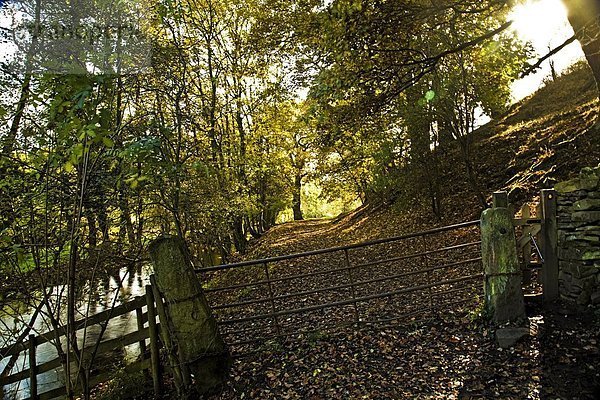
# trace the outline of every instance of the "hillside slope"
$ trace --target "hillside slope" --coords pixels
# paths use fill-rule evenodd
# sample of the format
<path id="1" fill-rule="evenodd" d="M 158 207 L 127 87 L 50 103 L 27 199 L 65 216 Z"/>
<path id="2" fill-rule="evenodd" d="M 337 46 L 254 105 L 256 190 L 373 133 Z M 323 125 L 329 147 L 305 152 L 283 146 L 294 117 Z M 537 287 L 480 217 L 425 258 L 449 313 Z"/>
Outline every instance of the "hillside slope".
<path id="1" fill-rule="evenodd" d="M 572 177 L 583 167 L 597 165 L 600 160 L 600 147 L 599 132 L 595 117 L 595 111 L 599 106 L 594 79 L 586 65 L 577 64 L 571 72 L 546 85 L 533 95 L 512 107 L 508 114 L 498 121 L 492 122 L 478 131 L 473 152 L 478 173 L 487 192 L 500 189 L 507 189 L 516 201 L 524 201 L 530 199 L 542 188 L 548 188 L 558 181 Z"/>

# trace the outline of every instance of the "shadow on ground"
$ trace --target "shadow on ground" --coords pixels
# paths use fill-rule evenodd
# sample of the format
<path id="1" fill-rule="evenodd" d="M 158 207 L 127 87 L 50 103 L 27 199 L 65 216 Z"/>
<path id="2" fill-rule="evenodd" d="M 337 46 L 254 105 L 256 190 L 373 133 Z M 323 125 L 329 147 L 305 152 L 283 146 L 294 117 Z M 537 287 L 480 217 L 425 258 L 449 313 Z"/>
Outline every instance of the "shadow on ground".
<path id="1" fill-rule="evenodd" d="M 600 356 L 598 346 L 600 323 L 598 316 L 591 311 L 577 311 L 569 304 L 560 304 L 550 309 L 544 309 L 535 305 L 529 307 L 531 336 L 509 350 L 490 348 L 488 360 L 481 369 L 474 371 L 473 376 L 466 381 L 459 398 L 468 399 L 493 398 L 538 399 L 600 399 Z"/>
<path id="2" fill-rule="evenodd" d="M 294 341 L 265 343 L 259 352 L 235 361 L 229 384 L 213 399 L 346 399 L 351 398 L 384 399 L 418 398 L 423 399 L 595 399 L 599 398 L 600 355 L 598 350 L 599 318 L 592 313 L 574 313 L 562 306 L 552 311 L 532 310 L 530 322 L 532 335 L 506 350 L 498 348 L 493 339 L 493 332 L 485 324 L 472 320 L 473 314 L 445 312 L 432 321 L 395 328 L 378 329 L 366 327 L 360 329 L 334 333 L 319 333 Z"/>

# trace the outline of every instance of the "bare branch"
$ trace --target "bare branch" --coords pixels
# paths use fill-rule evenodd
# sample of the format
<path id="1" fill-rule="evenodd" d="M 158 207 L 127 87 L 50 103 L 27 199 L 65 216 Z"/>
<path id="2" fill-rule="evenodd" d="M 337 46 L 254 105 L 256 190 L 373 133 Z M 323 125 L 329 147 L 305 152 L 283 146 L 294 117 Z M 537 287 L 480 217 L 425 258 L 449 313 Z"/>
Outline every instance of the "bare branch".
<path id="1" fill-rule="evenodd" d="M 555 54 L 559 52 L 567 46 L 576 40 L 576 36 L 574 35 L 568 39 L 558 46 L 551 50 L 545 55 L 539 59 L 535 64 L 531 65 L 521 74 L 520 78 L 524 78 L 524 77 L 529 75 L 534 72 L 541 67 L 541 64 L 546 60 Z"/>
<path id="2" fill-rule="evenodd" d="M 436 62 L 448 55 L 458 53 L 468 48 L 473 47 L 493 37 L 507 29 L 512 25 L 513 21 L 511 20 L 506 22 L 499 27 L 473 39 L 469 41 L 465 42 L 454 48 L 445 51 L 440 53 L 439 54 L 424 61 L 431 61 Z"/>

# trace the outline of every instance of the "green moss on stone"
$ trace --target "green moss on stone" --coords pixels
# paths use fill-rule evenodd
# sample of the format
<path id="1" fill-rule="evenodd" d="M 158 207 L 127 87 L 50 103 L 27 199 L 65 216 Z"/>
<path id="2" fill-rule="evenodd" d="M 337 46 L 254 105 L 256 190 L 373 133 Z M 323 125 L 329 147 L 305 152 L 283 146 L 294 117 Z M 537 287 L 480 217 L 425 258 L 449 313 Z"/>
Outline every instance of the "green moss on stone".
<path id="1" fill-rule="evenodd" d="M 600 250 L 590 250 L 592 251 L 587 251 L 583 254 L 582 259 L 585 261 L 600 260 Z"/>

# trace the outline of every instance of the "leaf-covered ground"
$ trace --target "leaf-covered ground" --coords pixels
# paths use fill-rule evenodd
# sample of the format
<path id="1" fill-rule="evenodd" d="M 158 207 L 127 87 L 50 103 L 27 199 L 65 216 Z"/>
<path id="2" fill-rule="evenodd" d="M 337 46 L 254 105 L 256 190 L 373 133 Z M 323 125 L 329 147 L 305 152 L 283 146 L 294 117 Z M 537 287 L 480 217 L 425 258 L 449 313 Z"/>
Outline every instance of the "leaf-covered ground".
<path id="1" fill-rule="evenodd" d="M 568 305 L 556 305 L 551 312 L 532 305 L 529 309 L 531 336 L 521 341 L 513 349 L 501 350 L 494 340 L 494 331 L 479 318 L 473 305 L 465 308 L 444 309 L 429 320 L 384 328 L 364 326 L 335 332 L 319 331 L 319 320 L 314 321 L 316 332 L 286 340 L 255 344 L 257 352 L 235 360 L 228 385 L 214 399 L 355 399 L 445 398 L 478 399 L 600 399 L 600 355 L 599 351 L 600 319 L 590 311 L 581 313 L 570 309 Z M 416 230 L 420 228 L 414 215 L 408 218 L 388 210 L 353 214 L 337 221 L 310 221 L 286 224 L 277 228 L 254 246 L 254 256 L 269 256 L 343 244 L 396 233 L 393 229 L 413 223 L 409 229 Z M 398 300 L 398 307 L 405 306 Z"/>
<path id="2" fill-rule="evenodd" d="M 556 312 L 535 313 L 531 319 L 531 336 L 510 349 L 502 350 L 495 343 L 492 331 L 484 325 L 448 313 L 437 319 L 420 325 L 386 329 L 363 329 L 307 337 L 297 341 L 271 344 L 266 350 L 235 361 L 229 383 L 214 399 L 360 399 L 440 398 L 475 399 L 597 399 L 600 395 L 600 356 L 598 348 L 599 323 L 592 315 L 569 316 Z"/>

